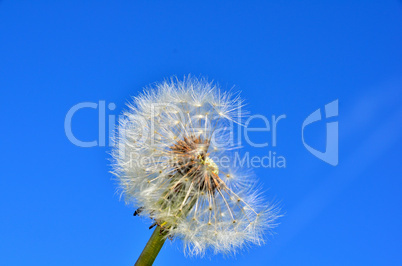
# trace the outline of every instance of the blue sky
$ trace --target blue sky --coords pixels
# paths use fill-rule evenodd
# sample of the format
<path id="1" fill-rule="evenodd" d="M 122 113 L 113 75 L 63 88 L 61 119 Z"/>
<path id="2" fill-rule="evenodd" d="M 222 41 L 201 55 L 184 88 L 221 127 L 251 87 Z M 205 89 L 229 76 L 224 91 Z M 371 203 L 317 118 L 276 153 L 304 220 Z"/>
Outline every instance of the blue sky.
<path id="1" fill-rule="evenodd" d="M 281 1 L 275 4 L 264 1 L 191 1 L 145 1 L 16 1 L 2 0 L 0 4 L 0 69 L 2 173 L 0 180 L 0 265 L 133 265 L 151 233 L 147 222 L 131 215 L 135 208 L 120 201 L 110 171 L 108 147 L 83 148 L 75 146 L 67 139 L 64 129 L 65 116 L 71 107 L 82 102 L 116 104 L 116 109 L 107 111 L 107 116 L 120 114 L 126 102 L 146 85 L 174 75 L 181 77 L 190 73 L 197 76 L 205 76 L 219 83 L 223 89 L 240 89 L 251 114 L 286 116 L 278 125 L 276 147 L 255 148 L 245 145 L 244 150 L 255 156 L 265 156 L 271 151 L 286 158 L 286 168 L 258 168 L 254 171 L 262 183 L 267 198 L 281 202 L 284 216 L 274 234 L 268 237 L 266 245 L 249 249 L 234 257 L 186 258 L 180 250 L 180 241 L 165 245 L 157 259 L 155 265 L 323 265 L 401 265 L 402 178 L 401 168 L 402 128 L 402 1 Z M 301 133 L 302 123 L 309 114 L 338 98 L 340 115 L 329 120 L 339 122 L 339 164 L 334 167 L 311 155 L 302 144 Z M 78 111 L 72 123 L 72 131 L 81 140 L 96 140 L 98 136 L 98 112 L 92 108 Z M 325 150 L 325 120 L 305 129 L 306 143 L 320 150 Z M 259 132 L 252 135 L 255 142 L 270 141 L 270 132 Z"/>

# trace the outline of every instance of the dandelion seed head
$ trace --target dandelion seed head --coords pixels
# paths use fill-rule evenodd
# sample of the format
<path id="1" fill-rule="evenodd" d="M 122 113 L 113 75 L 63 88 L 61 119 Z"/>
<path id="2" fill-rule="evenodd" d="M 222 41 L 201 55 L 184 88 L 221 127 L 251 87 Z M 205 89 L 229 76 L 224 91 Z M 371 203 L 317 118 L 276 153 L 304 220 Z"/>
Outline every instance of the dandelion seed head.
<path id="1" fill-rule="evenodd" d="M 234 125 L 241 125 L 244 114 L 242 101 L 238 94 L 221 91 L 216 85 L 203 79 L 198 79 L 190 76 L 181 81 L 173 78 L 153 85 L 132 100 L 119 123 L 118 134 L 112 154 L 114 161 L 114 173 L 117 177 L 121 193 L 128 202 L 142 208 L 142 213 L 154 220 L 163 227 L 169 237 L 179 238 L 183 241 L 186 254 L 193 255 L 203 255 L 209 249 L 216 253 L 235 253 L 250 244 L 261 245 L 264 241 L 264 233 L 274 227 L 278 212 L 275 206 L 263 201 L 253 176 L 250 172 L 231 164 L 227 165 L 223 164 L 223 157 L 233 162 L 233 152 L 240 148 L 231 141 Z"/>

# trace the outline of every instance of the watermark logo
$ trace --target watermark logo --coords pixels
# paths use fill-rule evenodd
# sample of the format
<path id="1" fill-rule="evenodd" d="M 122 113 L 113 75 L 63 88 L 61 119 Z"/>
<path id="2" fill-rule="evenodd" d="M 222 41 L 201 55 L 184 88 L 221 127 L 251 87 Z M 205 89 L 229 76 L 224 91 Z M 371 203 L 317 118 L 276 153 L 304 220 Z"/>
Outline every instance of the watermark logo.
<path id="1" fill-rule="evenodd" d="M 79 103 L 70 108 L 66 115 L 64 123 L 64 127 L 66 136 L 71 143 L 79 147 L 89 148 L 98 146 L 101 147 L 106 147 L 106 111 L 107 109 L 111 111 L 115 110 L 116 106 L 114 103 L 109 103 L 106 110 L 106 102 L 101 100 L 99 103 L 91 102 L 85 102 Z M 98 139 L 90 141 L 84 141 L 80 140 L 73 134 L 72 127 L 72 121 L 75 114 L 80 110 L 86 108 L 98 110 L 98 119 L 99 123 L 98 132 Z M 116 125 L 115 115 L 109 115 L 108 124 L 109 122 L 109 129 L 108 127 L 109 136 L 112 136 L 114 129 Z M 110 146 L 112 146 L 111 143 L 110 141 Z"/>
<path id="2" fill-rule="evenodd" d="M 138 145 L 142 143 L 149 143 L 146 145 L 154 145 L 163 137 L 167 148 L 173 146 L 177 139 L 181 139 L 186 135 L 185 125 L 191 125 L 192 132 L 203 132 L 210 137 L 211 146 L 218 150 L 222 146 L 228 146 L 233 151 L 247 143 L 252 147 L 265 149 L 264 155 L 252 156 L 247 153 L 243 156 L 235 152 L 233 160 L 236 166 L 254 168 L 260 167 L 273 168 L 286 168 L 286 157 L 276 152 L 277 142 L 277 131 L 279 122 L 285 120 L 287 116 L 283 114 L 269 117 L 259 114 L 250 115 L 244 122 L 240 120 L 241 115 L 238 116 L 239 121 L 230 121 L 217 129 L 211 123 L 211 119 L 200 120 L 198 113 L 191 117 L 175 105 L 170 103 L 162 104 L 156 104 L 150 107 L 150 118 L 146 119 L 142 117 L 133 117 L 129 119 L 123 115 L 117 115 L 113 112 L 116 108 L 116 104 L 101 100 L 97 102 L 83 102 L 72 106 L 66 115 L 64 125 L 66 136 L 71 143 L 79 147 L 110 147 L 119 145 L 119 151 L 125 153 L 126 148 L 125 144 L 127 137 Z M 338 165 L 338 121 L 333 121 L 338 116 L 338 99 L 325 105 L 324 115 L 319 108 L 309 115 L 302 124 L 302 143 L 309 152 L 319 159 L 333 166 Z M 98 136 L 93 136 L 92 141 L 84 141 L 77 138 L 72 129 L 72 122 L 76 113 L 84 109 L 93 109 L 94 119 L 98 120 Z M 305 127 L 317 122 L 326 123 L 326 147 L 324 152 L 314 148 L 305 142 Z M 172 127 L 181 121 L 181 125 L 175 132 L 155 127 L 161 114 L 168 115 L 172 120 Z M 226 156 L 219 163 L 226 164 Z M 159 129 L 164 134 L 157 134 Z M 114 130 L 118 124 L 119 130 Z M 267 137 L 261 139 L 261 134 Z M 169 139 L 173 143 L 166 143 Z M 254 138 L 259 134 L 260 138 Z M 137 162 L 140 158 L 134 158 Z M 206 130 L 211 128 L 211 132 Z"/>
<path id="3" fill-rule="evenodd" d="M 326 148 L 325 152 L 322 152 L 313 148 L 305 142 L 304 135 L 304 131 L 305 127 L 311 124 L 322 120 L 321 108 L 317 110 L 310 114 L 304 121 L 302 125 L 302 140 L 303 144 L 308 151 L 321 160 L 329 164 L 334 166 L 338 165 L 338 121 L 326 123 Z M 338 99 L 332 102 L 325 105 L 325 118 L 338 117 Z"/>

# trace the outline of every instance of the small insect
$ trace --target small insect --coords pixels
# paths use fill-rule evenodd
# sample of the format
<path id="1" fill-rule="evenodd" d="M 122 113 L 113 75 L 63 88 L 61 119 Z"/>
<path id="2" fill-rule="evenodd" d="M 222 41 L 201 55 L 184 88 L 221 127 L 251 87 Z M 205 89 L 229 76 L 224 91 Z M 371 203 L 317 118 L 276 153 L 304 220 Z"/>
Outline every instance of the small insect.
<path id="1" fill-rule="evenodd" d="M 156 222 L 155 222 L 148 228 L 151 229 L 157 225 L 159 224 Z"/>
<path id="2" fill-rule="evenodd" d="M 142 207 L 138 208 L 134 213 L 133 216 L 139 216 L 142 211 L 143 211 L 144 207 Z"/>

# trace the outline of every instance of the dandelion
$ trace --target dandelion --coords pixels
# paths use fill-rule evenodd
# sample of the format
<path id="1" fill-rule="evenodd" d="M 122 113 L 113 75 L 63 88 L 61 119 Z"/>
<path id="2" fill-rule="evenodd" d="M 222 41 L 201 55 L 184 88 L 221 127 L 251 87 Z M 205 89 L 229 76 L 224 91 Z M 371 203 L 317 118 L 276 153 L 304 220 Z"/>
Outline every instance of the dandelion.
<path id="1" fill-rule="evenodd" d="M 244 114 L 242 111 L 243 103 L 238 94 L 223 92 L 215 85 L 203 79 L 198 79 L 190 76 L 181 81 L 175 79 L 155 84 L 133 99 L 118 125 L 118 138 L 112 154 L 114 161 L 114 173 L 118 179 L 122 194 L 128 202 L 138 207 L 134 215 L 149 217 L 154 221 L 151 227 L 157 226 L 136 265 L 151 265 L 167 237 L 182 239 L 186 255 L 204 255 L 207 250 L 211 250 L 215 253 L 234 253 L 250 244 L 262 245 L 264 233 L 273 226 L 279 211 L 273 206 L 263 201 L 252 175 L 247 169 L 243 169 L 236 164 L 234 155 L 240 147 L 233 142 L 233 130 L 236 125 L 241 125 Z"/>

